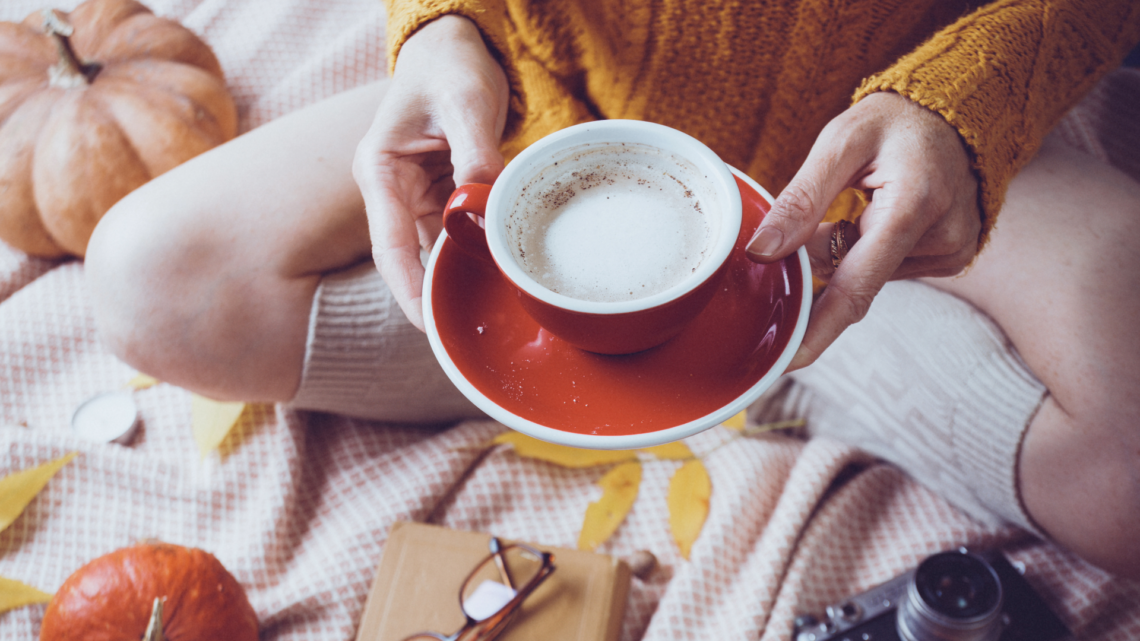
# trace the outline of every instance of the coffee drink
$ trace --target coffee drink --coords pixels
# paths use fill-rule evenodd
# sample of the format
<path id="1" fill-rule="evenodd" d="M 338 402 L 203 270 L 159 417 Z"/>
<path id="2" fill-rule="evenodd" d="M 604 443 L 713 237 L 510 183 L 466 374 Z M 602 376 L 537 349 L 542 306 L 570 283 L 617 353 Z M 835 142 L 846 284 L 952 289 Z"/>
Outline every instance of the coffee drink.
<path id="1" fill-rule="evenodd" d="M 603 302 L 626 301 L 650 296 L 673 288 L 694 273 L 708 255 L 719 233 L 719 204 L 717 193 L 693 163 L 652 146 L 634 143 L 595 143 L 567 149 L 522 184 L 506 222 L 507 241 L 518 265 L 545 288 L 576 299 Z"/>

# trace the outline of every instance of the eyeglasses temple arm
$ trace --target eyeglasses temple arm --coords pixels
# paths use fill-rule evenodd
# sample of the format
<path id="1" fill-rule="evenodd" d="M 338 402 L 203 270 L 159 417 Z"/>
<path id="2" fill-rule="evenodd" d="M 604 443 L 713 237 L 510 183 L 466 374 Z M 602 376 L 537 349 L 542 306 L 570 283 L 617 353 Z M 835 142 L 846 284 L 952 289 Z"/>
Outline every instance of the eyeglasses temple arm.
<path id="1" fill-rule="evenodd" d="M 502 578 L 508 587 L 515 591 L 516 587 L 503 559 L 501 543 L 497 537 L 491 537 L 489 547 L 494 557 L 495 563 L 499 571 Z"/>

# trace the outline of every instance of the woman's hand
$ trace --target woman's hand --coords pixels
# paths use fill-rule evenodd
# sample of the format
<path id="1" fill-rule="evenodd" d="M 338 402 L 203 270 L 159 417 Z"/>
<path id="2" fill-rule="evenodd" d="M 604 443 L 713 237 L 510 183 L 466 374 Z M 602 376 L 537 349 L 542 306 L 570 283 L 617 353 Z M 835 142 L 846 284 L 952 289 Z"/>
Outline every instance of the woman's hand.
<path id="1" fill-rule="evenodd" d="M 503 70 L 488 51 L 475 24 L 460 16 L 444 16 L 424 26 L 405 42 L 398 57 L 389 89 L 369 130 L 360 143 L 354 158 L 353 174 L 365 200 L 374 261 L 405 314 L 421 331 L 424 327 L 421 299 L 424 271 L 420 257 L 421 247 L 429 247 L 440 234 L 442 210 L 455 186 L 473 182 L 492 183 L 504 166 L 499 144 L 506 120 L 510 88 Z"/>
<path id="2" fill-rule="evenodd" d="M 747 249 L 752 260 L 765 263 L 781 259 L 806 244 L 815 275 L 829 284 L 813 305 L 812 314 L 804 340 L 788 370 L 810 365 L 845 329 L 865 316 L 875 296 L 888 280 L 954 275 L 962 271 L 976 255 L 981 224 L 977 181 L 960 135 L 939 115 L 895 93 L 875 93 L 863 99 L 829 123 L 819 135 L 805 163 L 777 199 Z M 831 237 L 834 225 L 820 222 L 837 194 L 850 186 L 870 193 L 872 198 L 855 225 L 848 226 L 846 240 L 850 249 L 836 270 L 832 264 Z"/>

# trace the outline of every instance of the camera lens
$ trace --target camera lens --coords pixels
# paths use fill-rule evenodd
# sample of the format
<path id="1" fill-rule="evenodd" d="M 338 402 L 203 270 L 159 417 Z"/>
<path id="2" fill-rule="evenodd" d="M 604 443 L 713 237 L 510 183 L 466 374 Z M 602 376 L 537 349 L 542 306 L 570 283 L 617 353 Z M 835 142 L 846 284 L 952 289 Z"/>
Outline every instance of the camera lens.
<path id="1" fill-rule="evenodd" d="M 920 565 L 916 571 L 915 583 L 924 602 L 936 611 L 949 617 L 960 619 L 975 618 L 997 607 L 1001 596 L 1000 585 L 996 576 L 988 564 L 972 555 L 951 552 L 932 556 Z"/>
<path id="2" fill-rule="evenodd" d="M 917 568 L 907 590 L 907 596 L 900 605 L 898 613 L 899 632 L 909 641 L 943 640 L 948 641 L 994 641 L 1001 635 L 1002 588 L 998 578 L 991 566 L 979 557 L 963 552 L 946 552 L 928 557 Z"/>

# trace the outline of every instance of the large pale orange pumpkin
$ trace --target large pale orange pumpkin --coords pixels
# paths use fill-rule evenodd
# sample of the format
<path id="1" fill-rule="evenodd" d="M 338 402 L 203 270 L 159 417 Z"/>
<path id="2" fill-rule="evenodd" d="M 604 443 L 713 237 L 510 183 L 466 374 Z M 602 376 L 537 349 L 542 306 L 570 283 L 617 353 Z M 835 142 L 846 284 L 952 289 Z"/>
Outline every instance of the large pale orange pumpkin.
<path id="1" fill-rule="evenodd" d="M 115 551 L 92 561 L 72 574 L 54 595 L 45 612 L 39 641 L 141 641 L 147 633 L 156 598 L 161 600 L 161 635 L 150 637 L 173 641 L 258 641 L 258 624 L 256 615 L 239 583 L 214 556 L 202 550 L 163 543 L 144 543 Z"/>
<path id="2" fill-rule="evenodd" d="M 118 200 L 153 177 L 235 136 L 238 116 L 216 56 L 202 40 L 177 22 L 159 17 L 134 0 L 88 0 L 69 13 L 51 10 L 32 14 L 21 23 L 0 22 L 0 239 L 21 250 L 38 256 L 84 255 L 89 238 L 98 220 Z"/>

